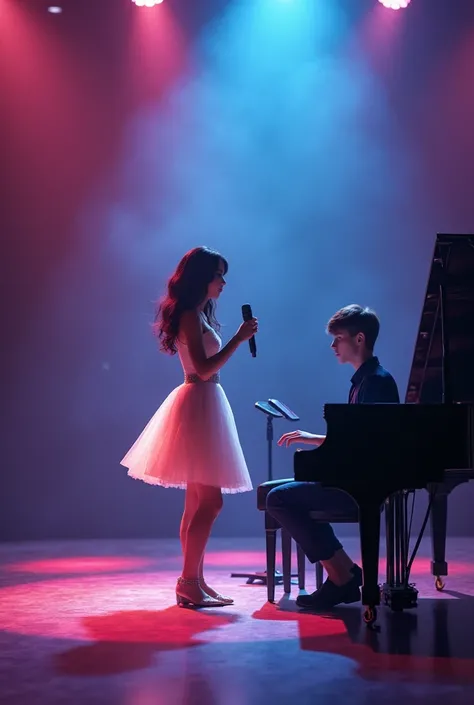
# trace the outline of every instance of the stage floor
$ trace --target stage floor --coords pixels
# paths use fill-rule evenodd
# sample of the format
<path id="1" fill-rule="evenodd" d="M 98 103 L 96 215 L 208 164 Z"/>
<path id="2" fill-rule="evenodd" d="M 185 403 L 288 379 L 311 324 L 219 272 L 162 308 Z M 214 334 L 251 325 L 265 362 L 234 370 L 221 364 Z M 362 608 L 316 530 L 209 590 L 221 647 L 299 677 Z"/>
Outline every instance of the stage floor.
<path id="1" fill-rule="evenodd" d="M 444 592 L 438 594 L 429 571 L 429 541 L 424 541 L 411 576 L 420 591 L 418 609 L 400 614 L 380 608 L 380 634 L 368 632 L 362 620 L 360 604 L 341 607 L 331 615 L 301 614 L 294 603 L 298 590 L 294 585 L 291 596 L 283 596 L 283 587 L 277 587 L 277 604 L 266 603 L 266 587 L 230 577 L 231 571 L 264 570 L 263 539 L 212 539 L 206 569 L 208 583 L 235 597 L 235 606 L 196 611 L 176 607 L 173 588 L 180 569 L 180 552 L 177 540 L 82 541 L 0 544 L 0 704 L 5 705 L 258 705 L 327 705 L 414 704 L 444 702 L 454 705 L 474 704 L 474 540 L 460 537 L 448 542 L 449 575 Z M 349 553 L 359 556 L 357 539 L 343 541 Z M 314 571 L 307 563 L 307 590 L 314 589 Z"/>

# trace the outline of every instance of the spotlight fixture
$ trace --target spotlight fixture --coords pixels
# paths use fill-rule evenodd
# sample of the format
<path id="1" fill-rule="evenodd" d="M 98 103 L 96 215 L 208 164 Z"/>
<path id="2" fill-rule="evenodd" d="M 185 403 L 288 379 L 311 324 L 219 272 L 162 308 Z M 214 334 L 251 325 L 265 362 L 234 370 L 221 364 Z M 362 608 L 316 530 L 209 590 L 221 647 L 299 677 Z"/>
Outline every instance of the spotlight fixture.
<path id="1" fill-rule="evenodd" d="M 164 1 L 162 0 L 132 0 L 133 3 L 140 7 L 153 7 L 156 5 L 160 4 Z"/>
<path id="2" fill-rule="evenodd" d="M 59 6 L 49 6 L 48 8 L 48 12 L 52 14 L 58 14 L 62 13 L 62 8 Z"/>
<path id="3" fill-rule="evenodd" d="M 404 9 L 408 6 L 411 0 L 379 0 L 380 3 L 385 7 L 389 9 L 395 10 Z"/>

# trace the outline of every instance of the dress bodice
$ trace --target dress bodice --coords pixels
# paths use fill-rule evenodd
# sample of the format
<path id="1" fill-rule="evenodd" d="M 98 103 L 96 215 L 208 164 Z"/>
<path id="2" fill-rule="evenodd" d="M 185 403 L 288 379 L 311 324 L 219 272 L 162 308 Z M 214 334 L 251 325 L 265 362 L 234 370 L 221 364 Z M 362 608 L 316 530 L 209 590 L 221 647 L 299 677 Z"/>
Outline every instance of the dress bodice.
<path id="1" fill-rule="evenodd" d="M 216 354 L 221 348 L 222 341 L 219 335 L 211 328 L 206 325 L 206 329 L 203 335 L 203 343 L 207 358 L 208 358 Z M 176 341 L 178 353 L 185 375 L 197 373 L 191 359 L 187 345 L 178 340 Z"/>

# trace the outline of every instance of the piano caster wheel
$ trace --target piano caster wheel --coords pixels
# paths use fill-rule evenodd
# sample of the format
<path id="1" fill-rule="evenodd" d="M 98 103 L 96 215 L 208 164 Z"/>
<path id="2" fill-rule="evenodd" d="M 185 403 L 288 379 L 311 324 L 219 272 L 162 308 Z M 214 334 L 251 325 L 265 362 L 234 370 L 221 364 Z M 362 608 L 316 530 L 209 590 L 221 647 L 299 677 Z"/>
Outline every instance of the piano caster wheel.
<path id="1" fill-rule="evenodd" d="M 369 627 L 373 626 L 377 618 L 377 611 L 376 607 L 367 607 L 363 615 L 364 621 Z"/>
<path id="2" fill-rule="evenodd" d="M 435 586 L 437 591 L 441 591 L 444 589 L 445 585 L 445 584 L 441 577 L 439 576 L 437 576 L 435 580 Z"/>

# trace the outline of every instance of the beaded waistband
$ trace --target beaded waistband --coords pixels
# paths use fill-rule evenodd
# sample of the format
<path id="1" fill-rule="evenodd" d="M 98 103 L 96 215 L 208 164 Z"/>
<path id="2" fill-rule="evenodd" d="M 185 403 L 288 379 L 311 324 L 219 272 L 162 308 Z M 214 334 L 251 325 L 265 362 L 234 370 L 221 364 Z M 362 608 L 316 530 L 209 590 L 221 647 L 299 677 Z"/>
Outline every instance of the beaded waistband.
<path id="1" fill-rule="evenodd" d="M 184 379 L 185 384 L 198 383 L 220 383 L 220 375 L 217 373 L 212 375 L 209 379 L 205 380 L 201 379 L 195 372 L 191 374 L 186 374 Z"/>

